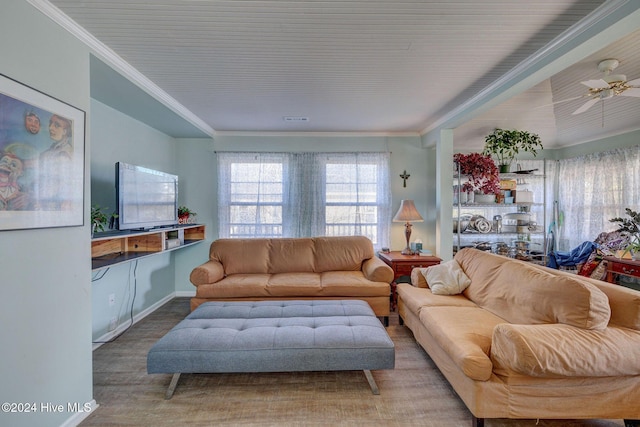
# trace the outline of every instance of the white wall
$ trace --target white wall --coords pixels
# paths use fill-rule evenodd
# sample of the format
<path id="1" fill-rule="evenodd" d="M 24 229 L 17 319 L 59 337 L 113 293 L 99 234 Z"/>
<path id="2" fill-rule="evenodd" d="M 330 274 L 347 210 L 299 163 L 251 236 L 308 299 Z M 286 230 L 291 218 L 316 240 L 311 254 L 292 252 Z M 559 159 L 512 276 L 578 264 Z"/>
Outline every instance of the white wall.
<path id="1" fill-rule="evenodd" d="M 195 221 L 206 225 L 206 240 L 195 245 L 182 249 L 173 252 L 175 259 L 175 289 L 178 296 L 190 296 L 195 295 L 195 287 L 189 282 L 189 276 L 193 268 L 208 260 L 209 248 L 210 244 L 217 236 L 217 175 L 216 160 L 212 142 L 208 139 L 185 139 L 177 141 L 177 155 L 180 184 L 180 196 L 181 204 L 186 206 L 197 214 Z"/>
<path id="2" fill-rule="evenodd" d="M 67 403 L 92 401 L 91 311 L 89 201 L 89 164 L 87 160 L 85 171 L 85 199 L 84 226 L 28 230 L 0 231 L 0 269 L 3 273 L 0 288 L 0 379 L 0 402 L 32 402 L 38 404 L 38 412 L 29 414 L 0 412 L 0 426 L 58 426 L 75 415 L 67 412 Z M 23 0 L 3 0 L 0 13 L 0 72 L 89 113 L 89 57 L 86 47 Z M 40 403 L 64 404 L 63 413 L 40 412 Z M 91 141 L 87 140 L 85 147 L 86 159 L 90 156 Z"/>
<path id="3" fill-rule="evenodd" d="M 210 242 L 218 237 L 217 226 L 217 176 L 215 152 L 225 151 L 284 152 L 314 151 L 327 152 L 376 151 L 391 151 L 390 172 L 392 199 L 392 213 L 396 212 L 402 199 L 413 199 L 426 222 L 414 223 L 411 241 L 421 237 L 425 248 L 435 252 L 435 151 L 421 148 L 421 140 L 417 137 L 350 136 L 251 136 L 225 136 L 217 136 L 213 142 L 196 139 L 178 141 L 179 171 L 183 200 L 190 208 L 198 213 L 197 222 L 207 224 L 207 242 L 175 252 L 176 260 L 176 292 L 180 295 L 192 295 L 196 290 L 189 281 L 189 274 L 194 267 L 206 261 Z M 391 250 L 400 250 L 405 247 L 404 224 L 393 223 L 391 229 Z M 407 187 L 403 187 L 403 181 L 399 176 L 405 169 L 411 176 L 407 182 Z M 183 183 L 187 187 L 183 193 Z"/>
<path id="4" fill-rule="evenodd" d="M 115 210 L 116 206 L 115 183 L 115 163 L 121 161 L 179 175 L 176 156 L 176 140 L 118 111 L 95 100 L 91 100 L 91 122 L 92 136 L 91 177 L 92 203 Z M 142 258 L 137 261 L 115 265 L 106 270 L 100 270 L 92 273 L 92 328 L 94 340 L 103 340 L 111 338 L 111 334 L 107 334 L 111 320 L 117 318 L 118 331 L 130 323 L 131 315 L 135 316 L 166 298 L 172 296 L 175 291 L 175 269 L 172 257 L 175 252 L 170 252 Z M 181 191 L 187 187 L 183 179 L 179 176 L 179 187 Z M 115 305 L 109 305 L 109 295 L 115 295 Z"/>

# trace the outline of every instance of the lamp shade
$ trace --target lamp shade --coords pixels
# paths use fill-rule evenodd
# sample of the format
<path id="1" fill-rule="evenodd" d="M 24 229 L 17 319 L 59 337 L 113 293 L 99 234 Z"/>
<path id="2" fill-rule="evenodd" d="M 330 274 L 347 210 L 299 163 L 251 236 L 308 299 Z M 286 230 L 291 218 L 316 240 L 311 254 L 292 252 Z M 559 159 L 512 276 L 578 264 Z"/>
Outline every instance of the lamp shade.
<path id="1" fill-rule="evenodd" d="M 402 200 L 400 207 L 393 219 L 393 222 L 423 222 L 423 219 L 417 210 L 414 204 L 414 200 Z"/>

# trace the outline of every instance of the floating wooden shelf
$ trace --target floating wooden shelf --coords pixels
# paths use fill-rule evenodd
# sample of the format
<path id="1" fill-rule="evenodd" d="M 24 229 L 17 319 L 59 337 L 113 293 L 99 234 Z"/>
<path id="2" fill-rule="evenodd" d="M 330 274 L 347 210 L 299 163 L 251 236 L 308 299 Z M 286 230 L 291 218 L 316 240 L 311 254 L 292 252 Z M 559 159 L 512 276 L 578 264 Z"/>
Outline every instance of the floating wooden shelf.
<path id="1" fill-rule="evenodd" d="M 97 270 L 143 257 L 182 248 L 205 240 L 205 226 L 197 223 L 192 225 L 182 225 L 146 231 L 136 232 L 123 231 L 100 233 L 96 233 L 92 239 L 91 246 L 92 270 Z"/>

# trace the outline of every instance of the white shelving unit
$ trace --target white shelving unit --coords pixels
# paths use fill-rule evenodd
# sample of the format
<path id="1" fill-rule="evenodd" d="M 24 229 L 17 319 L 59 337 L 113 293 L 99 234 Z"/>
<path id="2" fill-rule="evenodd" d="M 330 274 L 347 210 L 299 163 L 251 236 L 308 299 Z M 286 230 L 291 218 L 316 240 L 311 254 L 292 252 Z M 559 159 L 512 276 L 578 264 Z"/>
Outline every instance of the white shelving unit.
<path id="1" fill-rule="evenodd" d="M 464 247 L 477 247 L 490 250 L 496 253 L 542 264 L 546 264 L 546 252 L 545 241 L 547 225 L 546 220 L 546 186 L 545 161 L 527 161 L 527 164 L 535 164 L 538 169 L 528 173 L 514 173 L 500 174 L 500 180 L 516 180 L 515 203 L 463 203 L 462 198 L 454 195 L 454 206 L 453 213 L 454 253 Z M 518 221 L 508 218 L 514 216 L 508 214 L 526 214 L 529 220 L 527 225 L 509 225 L 510 221 Z M 533 201 L 525 203 L 518 202 L 518 191 L 530 190 L 533 194 Z M 453 178 L 459 190 L 466 178 L 458 174 Z M 497 220 L 493 219 L 500 215 L 502 224 L 500 228 Z M 463 219 L 470 219 L 469 225 L 465 228 Z M 462 230 L 455 225 L 463 223 Z M 520 224 L 525 224 L 525 220 L 521 220 Z"/>

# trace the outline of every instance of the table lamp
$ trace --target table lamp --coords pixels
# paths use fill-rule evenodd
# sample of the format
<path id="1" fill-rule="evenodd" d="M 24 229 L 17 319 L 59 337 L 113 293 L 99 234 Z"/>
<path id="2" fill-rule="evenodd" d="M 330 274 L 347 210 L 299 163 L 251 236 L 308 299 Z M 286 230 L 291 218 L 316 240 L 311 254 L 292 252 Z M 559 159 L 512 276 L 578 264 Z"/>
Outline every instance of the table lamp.
<path id="1" fill-rule="evenodd" d="M 393 219 L 393 222 L 405 222 L 405 226 L 406 248 L 400 252 L 404 255 L 413 255 L 414 253 L 410 247 L 410 239 L 412 224 L 409 222 L 423 222 L 423 219 L 415 207 L 413 200 L 402 200 L 400 207 Z"/>

